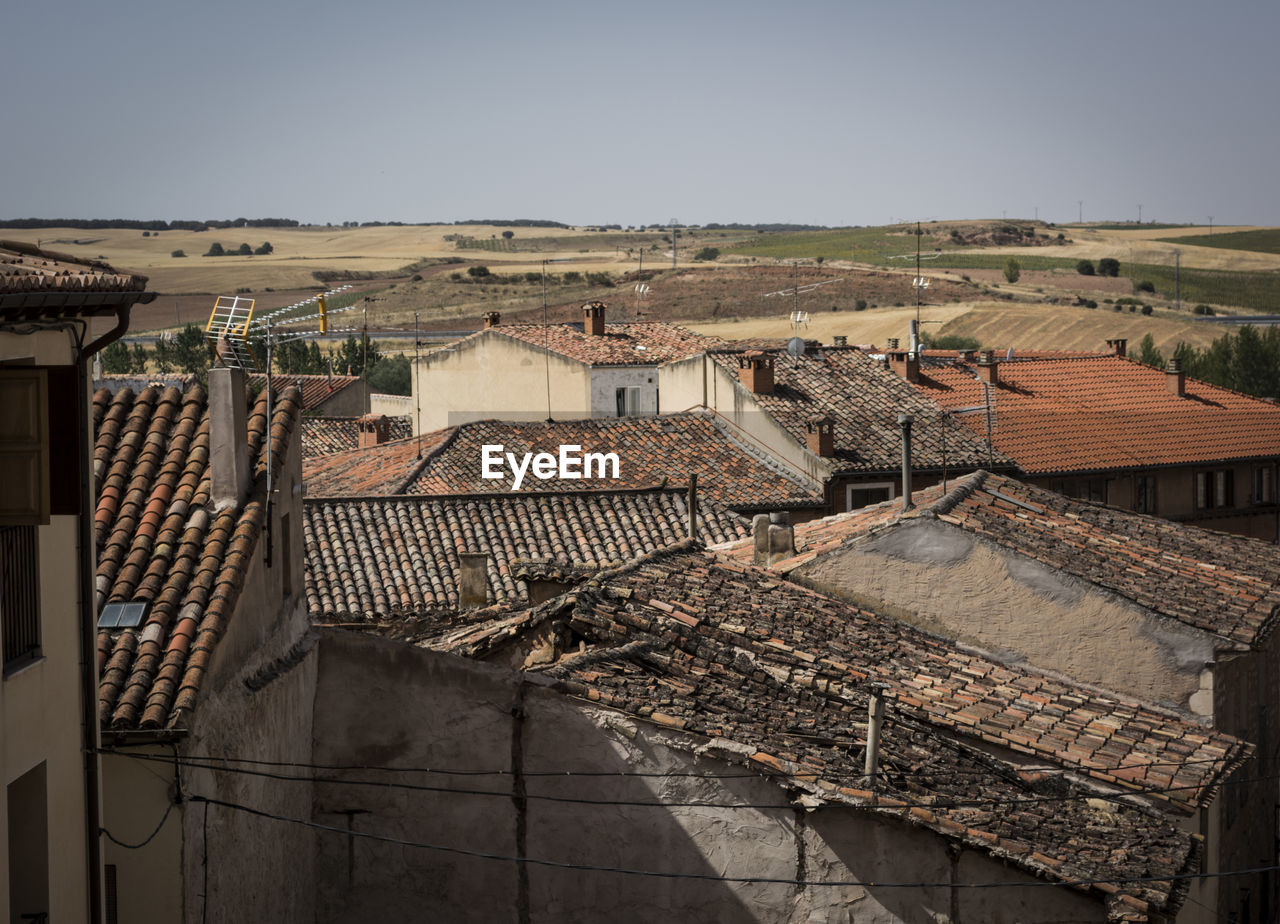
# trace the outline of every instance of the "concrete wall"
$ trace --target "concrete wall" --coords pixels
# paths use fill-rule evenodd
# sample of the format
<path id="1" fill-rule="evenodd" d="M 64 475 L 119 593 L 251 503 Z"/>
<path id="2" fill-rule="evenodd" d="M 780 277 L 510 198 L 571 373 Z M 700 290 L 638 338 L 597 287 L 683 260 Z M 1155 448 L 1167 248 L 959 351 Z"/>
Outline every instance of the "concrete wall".
<path id="1" fill-rule="evenodd" d="M 428 432 L 470 421 L 492 418 L 508 420 L 544 420 L 547 416 L 548 367 L 550 372 L 551 412 L 555 418 L 576 419 L 592 416 L 589 389 L 589 366 L 551 354 L 548 360 L 541 349 L 489 330 L 477 336 L 425 355 L 414 363 L 413 389 L 421 398 L 421 431 Z"/>
<path id="2" fill-rule="evenodd" d="M 0 679 L 0 780 L 6 787 L 43 762 L 47 803 L 48 908 L 18 909 L 22 912 L 48 910 L 52 924 L 85 920 L 88 911 L 85 783 L 81 755 L 79 652 L 80 603 L 75 565 L 79 558 L 76 516 L 52 516 L 48 525 L 38 527 L 40 633 L 42 657 Z M 40 365 L 70 365 L 72 358 L 68 335 L 58 330 L 30 335 L 0 334 L 0 362 L 28 360 Z M 9 913 L 9 822 L 6 798 L 0 798 L 0 913 Z M 103 324 L 96 324 L 90 337 L 100 335 Z"/>
<path id="3" fill-rule="evenodd" d="M 393 395 L 378 393 L 371 393 L 369 414 L 384 415 L 389 417 L 414 416 L 415 407 L 412 395 Z"/>
<path id="4" fill-rule="evenodd" d="M 321 402 L 314 408 L 308 408 L 309 412 L 325 416 L 341 416 L 358 417 L 370 412 L 370 394 L 367 382 L 362 380 L 347 385 Z M 288 383 L 288 376 L 281 376 L 282 384 Z M 358 374 L 360 370 L 354 370 Z"/>
<path id="5" fill-rule="evenodd" d="M 625 386 L 639 387 L 639 413 L 645 415 L 656 415 L 659 411 L 659 374 L 657 368 L 652 366 L 599 366 L 590 368 L 590 417 L 618 417 L 616 389 Z"/>
<path id="6" fill-rule="evenodd" d="M 1065 674 L 1075 680 L 1129 693 L 1145 701 L 1164 704 L 1212 720 L 1214 643 L 1212 635 L 1167 619 L 1015 553 L 976 539 L 962 529 L 923 517 L 796 568 L 792 576 L 853 601 L 864 603 L 942 636 L 985 649 L 1004 661 L 1021 662 Z"/>
<path id="7" fill-rule="evenodd" d="M 690 739 L 563 696 L 513 672 L 354 633 L 322 632 L 314 730 L 317 762 L 494 772 L 490 775 L 348 772 L 347 778 L 414 784 L 422 790 L 319 783 L 315 789 L 315 821 L 406 841 L 566 863 L 705 875 L 821 880 L 1031 881 L 1017 870 L 980 853 L 952 849 L 950 840 L 908 825 L 840 807 L 804 813 L 789 805 L 782 790 L 734 764 L 689 752 Z M 321 832 L 317 837 L 317 922 L 445 920 L 454 921 L 712 920 L 719 921 L 1094 921 L 1106 918 L 1101 904 L 1065 889 L 936 890 L 809 886 L 659 878 L 516 864 Z M 597 805 L 558 800 L 725 803 L 726 807 Z M 653 777 L 618 777 L 621 772 L 659 774 Z"/>

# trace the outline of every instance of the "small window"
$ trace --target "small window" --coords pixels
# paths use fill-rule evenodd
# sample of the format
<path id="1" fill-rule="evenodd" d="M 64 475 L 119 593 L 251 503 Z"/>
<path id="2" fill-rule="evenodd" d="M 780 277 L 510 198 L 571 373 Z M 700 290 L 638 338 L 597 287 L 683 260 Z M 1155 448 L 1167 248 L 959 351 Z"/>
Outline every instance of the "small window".
<path id="1" fill-rule="evenodd" d="M 105 605 L 98 619 L 98 629 L 115 629 L 136 628 L 142 625 L 145 618 L 147 607 L 147 603 L 135 602 L 126 603 L 114 602 Z"/>
<path id="2" fill-rule="evenodd" d="M 39 598 L 39 571 L 37 530 L 35 526 L 0 526 L 0 622 L 2 626 L 3 666 L 5 671 L 41 657 Z"/>
<path id="3" fill-rule="evenodd" d="M 889 482 L 848 485 L 847 490 L 847 510 L 853 510 L 894 499 L 894 485 Z"/>
<path id="4" fill-rule="evenodd" d="M 1135 478 L 1135 487 L 1134 508 L 1138 513 L 1156 514 L 1156 477 L 1151 475 L 1140 475 Z"/>
<path id="5" fill-rule="evenodd" d="M 1252 499 L 1254 504 L 1275 504 L 1275 468 L 1271 465 L 1257 466 L 1253 472 L 1253 486 Z"/>
<path id="6" fill-rule="evenodd" d="M 617 417 L 641 416 L 640 401 L 640 386 L 623 386 L 616 389 Z"/>
<path id="7" fill-rule="evenodd" d="M 1195 499 L 1197 509 L 1213 509 L 1228 508 L 1234 505 L 1233 484 L 1233 472 L 1227 468 L 1219 470 L 1196 472 Z"/>
<path id="8" fill-rule="evenodd" d="M 291 517 L 288 513 L 281 515 L 280 524 L 280 559 L 282 588 L 283 594 L 286 598 L 292 596 L 293 590 Z"/>

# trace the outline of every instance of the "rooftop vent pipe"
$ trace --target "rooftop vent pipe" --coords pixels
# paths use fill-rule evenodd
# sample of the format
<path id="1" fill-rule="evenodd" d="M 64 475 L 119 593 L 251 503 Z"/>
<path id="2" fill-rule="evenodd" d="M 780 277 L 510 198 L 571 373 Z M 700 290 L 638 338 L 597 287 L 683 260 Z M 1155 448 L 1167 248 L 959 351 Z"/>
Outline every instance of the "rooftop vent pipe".
<path id="1" fill-rule="evenodd" d="M 902 512 L 906 514 L 913 506 L 912 498 L 911 465 L 911 430 L 913 422 L 912 415 L 905 413 L 899 413 L 897 420 L 902 432 Z"/>

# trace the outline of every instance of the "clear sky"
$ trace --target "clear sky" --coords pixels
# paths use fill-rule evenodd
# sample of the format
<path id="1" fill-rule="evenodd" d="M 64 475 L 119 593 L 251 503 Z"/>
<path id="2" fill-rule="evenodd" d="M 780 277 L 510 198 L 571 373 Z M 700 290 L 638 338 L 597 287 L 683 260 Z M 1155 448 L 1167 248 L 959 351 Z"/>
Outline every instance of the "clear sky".
<path id="1" fill-rule="evenodd" d="M 681 222 L 796 222 L 831 225 L 1007 216 L 1075 221 L 1115 219 L 1156 221 L 1280 224 L 1280 2 L 1109 0 L 1105 2 L 826 2 L 507 2 L 160 0 L 44 0 L 8 5 L 3 20 L 0 218 L 37 217 L 204 219 L 271 216 L 321 223 L 350 220 L 451 221 L 472 218 L 547 218 L 574 224 Z"/>

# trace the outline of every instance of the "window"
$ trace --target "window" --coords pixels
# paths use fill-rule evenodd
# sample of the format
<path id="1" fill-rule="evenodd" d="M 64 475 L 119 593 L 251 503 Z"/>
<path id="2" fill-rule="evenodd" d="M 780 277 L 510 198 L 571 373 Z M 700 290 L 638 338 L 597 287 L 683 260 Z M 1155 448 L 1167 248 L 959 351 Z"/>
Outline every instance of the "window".
<path id="1" fill-rule="evenodd" d="M 846 509 L 852 510 L 894 499 L 894 484 L 889 482 L 848 485 L 846 497 L 847 503 Z"/>
<path id="2" fill-rule="evenodd" d="M 1233 506 L 1233 472 L 1227 468 L 1218 470 L 1197 472 L 1195 478 L 1195 502 L 1197 509 L 1210 509 L 1227 508 Z"/>
<path id="3" fill-rule="evenodd" d="M 37 530 L 35 526 L 0 526 L 0 627 L 2 627 L 3 667 L 5 671 L 40 657 Z"/>
<path id="4" fill-rule="evenodd" d="M 641 415 L 640 404 L 640 396 L 641 390 L 640 386 L 623 386 L 616 389 L 617 417 L 637 416 Z"/>
<path id="5" fill-rule="evenodd" d="M 1253 480 L 1252 503 L 1257 504 L 1275 504 L 1275 468 L 1271 465 L 1264 465 L 1253 468 Z"/>
<path id="6" fill-rule="evenodd" d="M 1107 479 L 1101 478 L 1083 478 L 1075 479 L 1054 480 L 1051 485 L 1052 490 L 1065 496 L 1089 501 L 1106 502 L 1107 484 Z"/>
<path id="7" fill-rule="evenodd" d="M 1135 477 L 1134 488 L 1134 509 L 1140 513 L 1155 514 L 1157 510 L 1156 477 L 1152 475 L 1140 475 Z"/>
<path id="8" fill-rule="evenodd" d="M 45 370 L 28 367 L 0 368 L 0 524 L 13 525 L 48 524 L 50 512 L 50 473 L 48 411 L 48 378 Z"/>
<path id="9" fill-rule="evenodd" d="M 291 518 L 289 513 L 284 513 L 280 519 L 280 559 L 282 588 L 283 594 L 286 598 L 292 596 L 293 590 Z"/>

